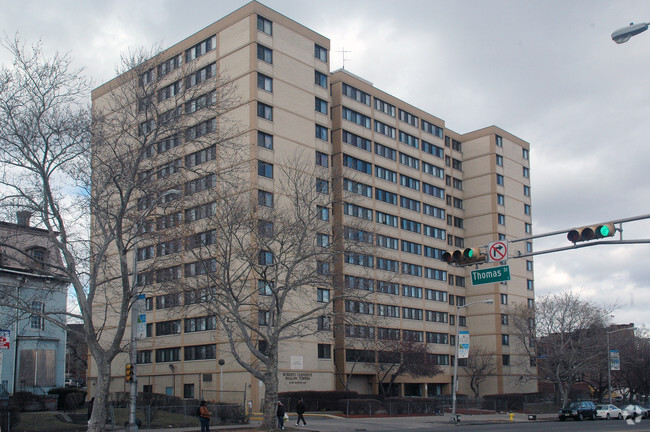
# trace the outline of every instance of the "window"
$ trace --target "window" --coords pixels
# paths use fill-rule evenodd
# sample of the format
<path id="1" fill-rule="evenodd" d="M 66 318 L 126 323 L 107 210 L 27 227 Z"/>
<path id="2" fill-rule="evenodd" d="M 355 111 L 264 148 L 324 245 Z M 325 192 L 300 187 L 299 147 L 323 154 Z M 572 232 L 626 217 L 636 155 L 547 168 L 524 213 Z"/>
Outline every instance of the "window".
<path id="1" fill-rule="evenodd" d="M 342 140 L 347 144 L 349 144 L 369 152 L 372 151 L 371 148 L 372 142 L 369 140 L 344 130 L 343 129 L 342 136 Z"/>
<path id="2" fill-rule="evenodd" d="M 374 101 L 374 105 L 375 109 L 380 111 L 390 116 L 395 117 L 395 106 L 392 105 L 379 99 L 375 98 Z"/>
<path id="3" fill-rule="evenodd" d="M 529 158 L 529 150 L 522 148 L 522 155 L 523 159 L 528 160 Z"/>
<path id="4" fill-rule="evenodd" d="M 387 305 L 378 304 L 377 307 L 377 315 L 380 316 L 384 316 L 388 317 L 399 318 L 400 316 L 400 310 L 399 306 Z"/>
<path id="5" fill-rule="evenodd" d="M 386 158 L 392 160 L 396 160 L 396 152 L 395 150 L 383 145 L 379 144 L 380 143 L 375 143 L 375 154 Z"/>
<path id="6" fill-rule="evenodd" d="M 430 289 L 426 289 L 425 292 L 425 298 L 428 300 L 443 302 L 447 302 L 448 294 L 447 292 Z"/>
<path id="7" fill-rule="evenodd" d="M 524 196 L 530 196 L 530 187 L 526 185 L 523 186 Z"/>
<path id="8" fill-rule="evenodd" d="M 399 141 L 408 145 L 415 148 L 419 148 L 419 139 L 411 135 L 401 131 L 399 131 Z"/>
<path id="9" fill-rule="evenodd" d="M 501 194 L 497 194 L 497 204 L 503 206 L 505 205 L 505 199 L 504 195 Z"/>
<path id="10" fill-rule="evenodd" d="M 183 391 L 183 397 L 186 398 L 194 398 L 194 384 L 184 384 Z M 186 347 L 185 350 L 186 355 L 185 356 L 187 361 L 187 355 L 188 349 L 193 347 Z"/>
<path id="11" fill-rule="evenodd" d="M 400 152 L 399 154 L 400 162 L 400 163 L 415 169 L 419 169 L 419 159 L 416 158 Z"/>
<path id="12" fill-rule="evenodd" d="M 523 177 L 528 178 L 530 177 L 530 172 L 529 168 L 525 167 L 523 167 Z"/>
<path id="13" fill-rule="evenodd" d="M 499 155 L 496 155 L 496 165 L 499 166 L 503 166 L 503 156 Z"/>
<path id="14" fill-rule="evenodd" d="M 217 319 L 215 315 L 208 316 L 189 318 L 184 319 L 184 329 L 185 333 L 204 331 L 215 330 L 217 326 Z"/>
<path id="15" fill-rule="evenodd" d="M 190 61 L 203 55 L 210 51 L 214 50 L 216 47 L 216 36 L 213 36 L 186 50 L 186 62 L 190 62 Z"/>
<path id="16" fill-rule="evenodd" d="M 181 323 L 180 319 L 177 320 L 158 322 L 155 324 L 156 330 L 156 336 L 160 336 L 176 334 L 181 334 Z"/>
<path id="17" fill-rule="evenodd" d="M 327 141 L 328 141 L 328 128 L 318 124 L 316 124 L 315 127 L 315 137 L 322 140 Z"/>
<path id="18" fill-rule="evenodd" d="M 423 292 L 423 291 L 421 287 L 406 285 L 402 285 L 402 295 L 405 297 L 422 298 Z"/>
<path id="19" fill-rule="evenodd" d="M 273 164 L 264 161 L 258 160 L 258 175 L 264 177 L 269 178 L 273 178 Z"/>
<path id="20" fill-rule="evenodd" d="M 400 198 L 400 206 L 407 209 L 417 212 L 420 212 L 421 206 L 421 205 L 420 201 L 414 200 L 413 199 L 402 196 Z"/>
<path id="21" fill-rule="evenodd" d="M 258 264 L 264 266 L 268 266 L 273 265 L 273 253 L 269 251 L 265 250 L 260 250 L 258 254 Z"/>
<path id="22" fill-rule="evenodd" d="M 177 96 L 181 93 L 182 87 L 181 81 L 179 80 L 159 90 L 157 96 L 158 102 L 161 102 L 170 98 Z"/>
<path id="23" fill-rule="evenodd" d="M 372 196 L 372 186 L 367 185 L 363 183 L 344 178 L 344 182 L 343 186 L 344 190 L 360 195 L 371 198 Z"/>
<path id="24" fill-rule="evenodd" d="M 188 223 L 216 215 L 216 202 L 211 202 L 187 209 L 185 211 L 185 221 Z"/>
<path id="25" fill-rule="evenodd" d="M 531 234 L 532 232 L 532 225 L 529 223 L 525 223 L 525 231 L 527 234 Z"/>
<path id="26" fill-rule="evenodd" d="M 366 105 L 370 107 L 371 100 L 371 96 L 368 94 L 358 89 L 347 84 L 343 83 L 342 86 L 342 93 L 347 97 L 353 99 Z"/>
<path id="27" fill-rule="evenodd" d="M 445 178 L 444 171 L 444 169 L 434 165 L 428 163 L 423 161 L 422 164 L 422 171 L 425 173 L 441 179 Z"/>
<path id="28" fill-rule="evenodd" d="M 330 274 L 330 263 L 325 261 L 317 261 L 317 274 L 326 276 Z"/>
<path id="29" fill-rule="evenodd" d="M 257 109 L 258 117 L 271 121 L 273 120 L 273 107 L 270 106 L 261 102 L 257 102 Z"/>
<path id="30" fill-rule="evenodd" d="M 388 271 L 396 273 L 398 272 L 399 265 L 398 261 L 385 258 L 377 257 L 376 260 L 376 268 L 379 269 Z"/>
<path id="31" fill-rule="evenodd" d="M 431 322 L 447 323 L 449 315 L 445 312 L 431 311 L 433 310 L 426 310 L 425 313 L 425 320 Z"/>
<path id="32" fill-rule="evenodd" d="M 374 304 L 372 303 L 359 301 L 349 300 L 345 300 L 345 311 L 352 313 L 370 315 L 374 315 Z"/>
<path id="33" fill-rule="evenodd" d="M 527 288 L 528 290 L 532 290 L 534 289 L 533 284 L 533 280 L 527 280 Z"/>
<path id="34" fill-rule="evenodd" d="M 345 107 L 343 107 L 342 111 L 342 115 L 343 119 L 350 121 L 366 128 L 371 128 L 371 119 L 367 116 Z"/>
<path id="35" fill-rule="evenodd" d="M 501 136 L 497 135 L 495 135 L 496 146 L 501 147 L 503 146 L 503 140 Z"/>
<path id="36" fill-rule="evenodd" d="M 529 215 L 531 215 L 531 206 L 528 204 L 524 204 L 524 214 Z"/>
<path id="37" fill-rule="evenodd" d="M 269 134 L 259 131 L 258 132 L 258 136 L 257 140 L 258 146 L 269 149 L 273 150 L 273 136 Z"/>
<path id="38" fill-rule="evenodd" d="M 496 174 L 497 184 L 503 186 L 504 184 L 504 176 L 500 174 Z"/>
<path id="39" fill-rule="evenodd" d="M 382 224 L 394 227 L 398 227 L 398 217 L 393 215 L 378 211 L 375 212 L 376 216 L 376 222 Z"/>
<path id="40" fill-rule="evenodd" d="M 317 291 L 317 301 L 326 303 L 330 301 L 330 290 L 328 289 L 318 288 Z"/>
<path id="41" fill-rule="evenodd" d="M 505 366 L 509 366 L 510 364 L 510 355 L 502 355 L 502 365 Z"/>
<path id="42" fill-rule="evenodd" d="M 207 176 L 192 180 L 185 183 L 184 188 L 185 196 L 189 196 L 203 191 L 208 190 L 216 186 L 216 174 L 209 174 Z"/>
<path id="43" fill-rule="evenodd" d="M 320 247 L 329 247 L 330 245 L 330 238 L 329 234 L 317 233 L 316 238 L 317 236 L 317 245 Z"/>
<path id="44" fill-rule="evenodd" d="M 533 271 L 533 261 L 526 260 L 526 270 L 529 271 Z"/>
<path id="45" fill-rule="evenodd" d="M 372 175 L 372 164 L 357 158 L 344 154 L 343 157 L 343 165 L 366 174 Z"/>
<path id="46" fill-rule="evenodd" d="M 327 50 L 323 47 L 317 44 L 315 44 L 314 49 L 314 57 L 324 62 L 327 62 Z"/>
<path id="47" fill-rule="evenodd" d="M 318 359 L 331 359 L 331 345 L 329 344 L 318 344 Z"/>
<path id="48" fill-rule="evenodd" d="M 372 220 L 373 210 L 368 208 L 348 203 L 344 203 L 344 214 L 367 220 Z"/>
<path id="49" fill-rule="evenodd" d="M 139 364 L 145 364 L 152 363 L 152 351 L 150 350 L 142 350 L 144 351 L 139 351 L 138 350 L 136 359 L 137 357 L 136 363 Z"/>
<path id="50" fill-rule="evenodd" d="M 319 112 L 326 115 L 328 114 L 328 102 L 317 97 L 315 97 L 315 111 Z"/>
<path id="51" fill-rule="evenodd" d="M 258 325 L 261 326 L 268 326 L 270 323 L 270 312 L 267 310 L 258 310 Z"/>
<path id="52" fill-rule="evenodd" d="M 507 305 L 508 303 L 508 295 L 506 294 L 500 294 L 500 303 L 503 305 Z"/>
<path id="53" fill-rule="evenodd" d="M 265 296 L 269 296 L 273 294 L 274 283 L 273 281 L 263 280 L 258 280 L 258 294 L 261 295 Z"/>
<path id="54" fill-rule="evenodd" d="M 404 218 L 400 218 L 400 225 L 401 229 L 417 233 L 421 233 L 421 223 L 411 220 Z"/>
<path id="55" fill-rule="evenodd" d="M 329 162 L 328 155 L 325 153 L 318 151 L 315 152 L 316 156 L 316 165 L 318 166 L 327 167 L 329 166 Z"/>
<path id="56" fill-rule="evenodd" d="M 331 329 L 330 317 L 326 316 L 321 316 L 317 318 L 317 327 L 318 331 L 330 331 Z"/>
<path id="57" fill-rule="evenodd" d="M 185 156 L 185 164 L 186 168 L 191 168 L 209 161 L 216 159 L 216 144 L 211 146 L 203 149 L 193 153 Z"/>
<path id="58" fill-rule="evenodd" d="M 440 147 L 425 141 L 422 141 L 422 150 L 428 153 L 441 159 L 444 157 L 444 152 L 443 148 Z"/>
<path id="59" fill-rule="evenodd" d="M 375 199 L 384 202 L 394 205 L 397 205 L 397 195 L 394 193 L 383 190 L 384 189 L 375 188 Z"/>
<path id="60" fill-rule="evenodd" d="M 181 252 L 182 248 L 182 244 L 181 239 L 177 238 L 157 244 L 156 248 L 157 250 L 157 256 L 160 257 L 169 255 Z M 200 239 L 205 242 L 209 241 L 214 240 L 214 237 L 208 234 L 214 234 L 214 232 L 210 233 L 204 233 L 204 237 Z"/>
<path id="61" fill-rule="evenodd" d="M 505 215 L 501 214 L 497 214 L 498 224 L 503 225 L 505 225 Z"/>
<path id="62" fill-rule="evenodd" d="M 329 181 L 323 179 L 317 178 L 316 181 L 316 191 L 323 194 L 329 194 Z"/>
<path id="63" fill-rule="evenodd" d="M 419 123 L 419 121 L 418 117 L 411 114 L 401 109 L 399 109 L 399 118 L 400 120 L 409 124 L 415 127 L 418 127 Z"/>
<path id="64" fill-rule="evenodd" d="M 502 345 L 507 346 L 509 345 L 509 335 L 505 334 L 502 334 Z"/>
<path id="65" fill-rule="evenodd" d="M 257 75 L 257 86 L 258 88 L 266 91 L 271 92 L 273 91 L 273 82 L 272 78 L 258 72 Z"/>
<path id="66" fill-rule="evenodd" d="M 45 310 L 45 303 L 40 301 L 32 301 L 30 307 L 32 314 L 30 317 L 30 328 L 37 330 L 44 330 L 44 324 L 45 320 L 43 315 Z"/>
<path id="67" fill-rule="evenodd" d="M 504 325 L 508 325 L 509 321 L 509 318 L 507 314 L 501 314 L 501 324 Z"/>
<path id="68" fill-rule="evenodd" d="M 391 249 L 398 250 L 398 248 L 399 240 L 396 238 L 380 234 L 376 234 L 376 246 Z"/>
<path id="69" fill-rule="evenodd" d="M 273 207 L 273 193 L 261 190 L 258 190 L 258 204 L 262 206 L 269 207 Z"/>
<path id="70" fill-rule="evenodd" d="M 400 185 L 419 191 L 420 189 L 420 181 L 414 178 L 401 174 L 400 175 Z"/>
<path id="71" fill-rule="evenodd" d="M 410 275 L 418 277 L 422 277 L 422 266 L 414 264 L 403 262 L 402 261 L 401 269 L 401 273 L 406 275 Z"/>
<path id="72" fill-rule="evenodd" d="M 257 15 L 257 30 L 265 33 L 269 35 L 272 35 L 272 22 L 269 20 L 259 15 Z"/>
<path id="73" fill-rule="evenodd" d="M 264 46 L 258 44 L 257 49 L 257 57 L 258 59 L 271 64 L 273 63 L 273 53 L 271 49 Z"/>
<path id="74" fill-rule="evenodd" d="M 321 87 L 326 88 L 327 88 L 327 75 L 321 72 L 317 71 L 315 71 L 315 84 Z"/>
<path id="75" fill-rule="evenodd" d="M 395 128 L 388 125 L 379 121 L 375 120 L 374 125 L 374 130 L 379 133 L 394 139 L 396 138 L 396 130 Z"/>
<path id="76" fill-rule="evenodd" d="M 440 138 L 443 138 L 443 128 L 428 122 L 424 120 L 422 120 L 421 125 L 421 129 L 426 132 Z"/>
<path id="77" fill-rule="evenodd" d="M 373 243 L 373 234 L 367 231 L 346 226 L 344 230 L 344 239 L 349 240 L 371 244 Z"/>
<path id="78" fill-rule="evenodd" d="M 207 93 L 189 101 L 185 103 L 185 113 L 188 114 L 196 112 L 202 109 L 212 105 L 216 103 L 217 94 L 215 90 Z"/>
<path id="79" fill-rule="evenodd" d="M 534 308 L 534 299 L 527 299 L 527 304 L 528 308 Z"/>
<path id="80" fill-rule="evenodd" d="M 190 74 L 186 79 L 186 88 L 191 88 L 204 82 L 216 75 L 216 62 L 202 68 L 197 71 Z"/>
<path id="81" fill-rule="evenodd" d="M 436 280 L 445 281 L 447 280 L 447 272 L 442 270 L 425 267 L 425 270 L 424 277 L 428 279 L 432 279 Z"/>
<path id="82" fill-rule="evenodd" d="M 157 363 L 177 361 L 181 360 L 180 359 L 180 347 L 175 347 L 171 348 L 157 349 L 156 348 L 155 357 Z"/>

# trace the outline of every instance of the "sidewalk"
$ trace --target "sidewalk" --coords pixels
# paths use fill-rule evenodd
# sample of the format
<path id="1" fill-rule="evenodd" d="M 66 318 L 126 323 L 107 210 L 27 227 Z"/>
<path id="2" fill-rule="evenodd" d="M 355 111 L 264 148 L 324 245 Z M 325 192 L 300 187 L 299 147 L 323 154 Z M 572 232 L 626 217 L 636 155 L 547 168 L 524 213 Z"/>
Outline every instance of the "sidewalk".
<path id="1" fill-rule="evenodd" d="M 309 426 L 295 427 L 292 421 L 285 423 L 287 430 L 299 430 L 307 432 L 318 432 L 322 429 L 330 430 L 333 425 L 338 424 L 341 429 L 359 422 L 367 423 L 374 422 L 399 421 L 403 419 L 411 419 L 432 424 L 449 424 L 452 418 L 448 412 L 443 416 L 401 416 L 381 417 L 377 416 L 369 417 L 346 417 L 341 415 L 313 413 L 306 413 L 305 416 Z M 517 423 L 540 422 L 557 421 L 557 414 L 531 414 L 513 413 L 511 421 L 509 413 L 495 413 L 493 414 L 460 415 L 460 424 L 469 425 Z M 254 413 L 251 417 L 250 425 L 210 425 L 210 431 L 244 431 L 253 430 L 261 424 L 261 413 Z M 167 431 L 180 432 L 195 432 L 201 429 L 198 425 L 194 427 L 159 429 L 140 429 L 141 432 Z M 320 419 L 328 422 L 328 428 L 319 428 Z M 289 413 L 290 417 L 295 423 L 296 413 Z"/>

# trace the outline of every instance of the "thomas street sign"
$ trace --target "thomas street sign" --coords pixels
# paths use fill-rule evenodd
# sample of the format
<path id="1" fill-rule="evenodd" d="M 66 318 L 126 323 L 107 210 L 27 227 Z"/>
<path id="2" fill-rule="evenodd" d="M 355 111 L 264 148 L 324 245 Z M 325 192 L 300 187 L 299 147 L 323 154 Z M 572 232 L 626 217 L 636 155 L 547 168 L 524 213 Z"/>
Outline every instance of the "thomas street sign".
<path id="1" fill-rule="evenodd" d="M 484 269 L 479 270 L 475 270 L 471 272 L 472 285 L 476 285 L 492 283 L 510 280 L 510 275 L 509 266 L 507 265 L 505 266 L 495 267 Z"/>

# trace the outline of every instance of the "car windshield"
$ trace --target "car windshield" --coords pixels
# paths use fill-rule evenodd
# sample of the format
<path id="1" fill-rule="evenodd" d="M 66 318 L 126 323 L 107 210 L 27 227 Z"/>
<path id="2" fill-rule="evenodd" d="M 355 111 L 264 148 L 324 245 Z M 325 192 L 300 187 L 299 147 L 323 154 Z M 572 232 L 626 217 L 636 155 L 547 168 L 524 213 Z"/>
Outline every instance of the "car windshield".
<path id="1" fill-rule="evenodd" d="M 575 403 L 569 403 L 564 406 L 564 409 L 575 409 L 579 407 L 579 404 Z"/>

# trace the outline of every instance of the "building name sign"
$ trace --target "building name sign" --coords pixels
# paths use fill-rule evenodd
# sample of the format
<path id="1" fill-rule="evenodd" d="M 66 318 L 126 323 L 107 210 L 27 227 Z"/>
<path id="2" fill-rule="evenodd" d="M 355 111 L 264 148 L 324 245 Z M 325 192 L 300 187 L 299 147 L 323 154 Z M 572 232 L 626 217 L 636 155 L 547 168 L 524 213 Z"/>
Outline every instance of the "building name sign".
<path id="1" fill-rule="evenodd" d="M 303 385 L 307 384 L 307 382 L 311 380 L 312 376 L 312 372 L 282 372 L 284 379 L 286 384 L 294 384 Z"/>

